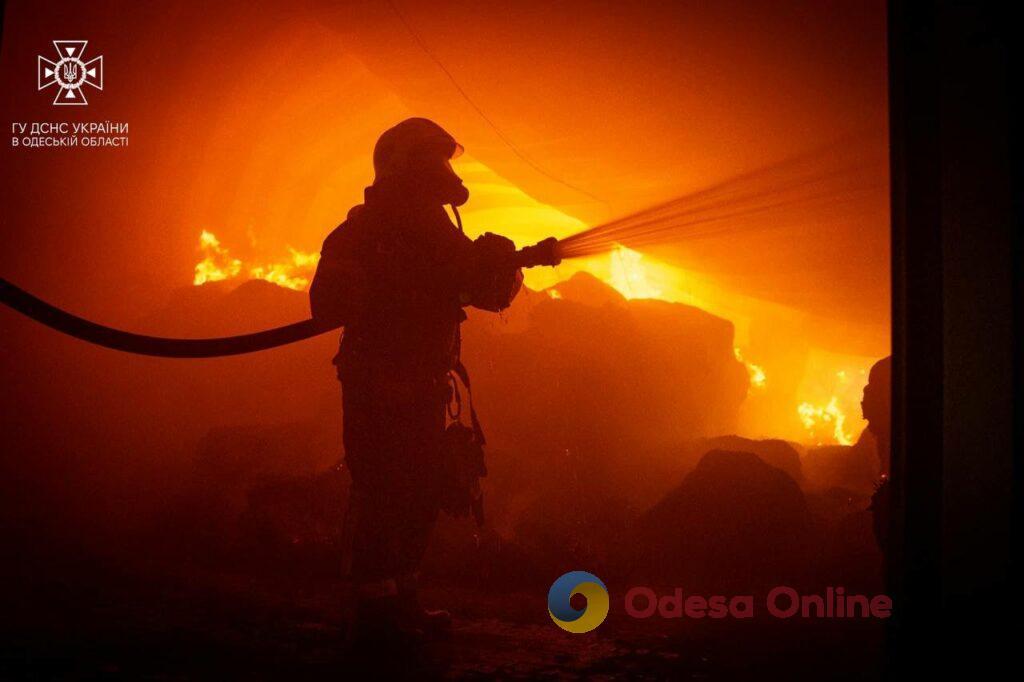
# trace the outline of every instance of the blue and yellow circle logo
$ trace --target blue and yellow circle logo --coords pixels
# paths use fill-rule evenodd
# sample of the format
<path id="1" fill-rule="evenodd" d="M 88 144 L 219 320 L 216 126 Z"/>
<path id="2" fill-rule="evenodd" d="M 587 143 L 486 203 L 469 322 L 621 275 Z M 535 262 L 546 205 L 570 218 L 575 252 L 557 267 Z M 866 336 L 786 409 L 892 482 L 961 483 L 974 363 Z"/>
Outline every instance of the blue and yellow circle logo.
<path id="1" fill-rule="evenodd" d="M 548 594 L 548 607 L 551 618 L 560 628 L 573 633 L 584 633 L 594 630 L 605 620 L 609 611 L 609 598 L 607 589 L 601 580 L 592 574 L 584 571 L 572 571 L 561 576 L 552 585 Z M 587 600 L 586 607 L 579 610 L 572 608 L 571 597 L 576 594 L 582 594 Z"/>

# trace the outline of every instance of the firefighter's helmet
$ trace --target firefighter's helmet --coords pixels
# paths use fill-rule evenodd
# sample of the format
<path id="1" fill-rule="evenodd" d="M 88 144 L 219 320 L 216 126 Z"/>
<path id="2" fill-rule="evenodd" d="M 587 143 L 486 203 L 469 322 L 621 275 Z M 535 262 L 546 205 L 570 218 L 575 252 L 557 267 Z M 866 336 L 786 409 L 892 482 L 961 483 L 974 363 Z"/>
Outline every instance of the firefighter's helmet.
<path id="1" fill-rule="evenodd" d="M 425 118 L 409 118 L 386 130 L 379 138 L 374 148 L 373 157 L 375 176 L 375 183 L 387 178 L 398 176 L 411 172 L 419 172 L 426 166 L 435 164 L 443 165 L 461 154 L 463 149 L 453 137 L 439 125 Z"/>

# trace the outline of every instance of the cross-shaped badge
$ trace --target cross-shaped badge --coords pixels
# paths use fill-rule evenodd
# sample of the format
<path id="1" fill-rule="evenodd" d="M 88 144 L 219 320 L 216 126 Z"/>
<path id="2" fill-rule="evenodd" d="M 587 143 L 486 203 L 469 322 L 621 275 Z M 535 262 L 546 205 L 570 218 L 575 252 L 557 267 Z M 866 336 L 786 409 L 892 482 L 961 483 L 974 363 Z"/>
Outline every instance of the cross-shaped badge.
<path id="1" fill-rule="evenodd" d="M 54 84 L 59 86 L 53 105 L 88 105 L 82 86 L 86 84 L 103 91 L 103 56 L 96 57 L 84 63 L 82 57 L 88 41 L 55 41 L 53 43 L 59 59 L 55 62 L 38 55 L 38 89 L 42 90 Z"/>

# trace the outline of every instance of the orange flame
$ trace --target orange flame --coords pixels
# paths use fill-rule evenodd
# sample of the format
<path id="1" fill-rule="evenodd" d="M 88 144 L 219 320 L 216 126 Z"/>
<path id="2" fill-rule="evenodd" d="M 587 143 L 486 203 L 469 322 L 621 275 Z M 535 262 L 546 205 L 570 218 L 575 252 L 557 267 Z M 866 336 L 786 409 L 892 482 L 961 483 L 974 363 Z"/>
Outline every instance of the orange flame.
<path id="1" fill-rule="evenodd" d="M 224 247 L 213 233 L 203 230 L 199 240 L 199 249 L 204 256 L 203 260 L 196 264 L 193 284 L 197 286 L 210 282 L 236 278 L 245 272 L 249 279 L 261 279 L 286 288 L 301 291 L 308 287 L 313 272 L 319 260 L 319 254 L 303 252 L 288 246 L 290 257 L 288 261 L 265 264 L 247 263 L 230 255 L 228 249 Z"/>
<path id="2" fill-rule="evenodd" d="M 797 416 L 811 438 L 820 446 L 823 438 L 841 445 L 851 445 L 855 443 L 859 434 L 865 423 L 861 417 L 859 406 L 867 380 L 867 369 L 855 363 L 847 365 L 847 369 L 835 371 L 826 382 L 815 382 L 817 386 L 806 386 L 802 389 L 818 397 L 803 402 L 796 407 Z"/>
<path id="3" fill-rule="evenodd" d="M 200 235 L 199 248 L 204 255 L 204 259 L 195 265 L 193 284 L 198 286 L 207 282 L 218 281 L 233 278 L 240 273 L 242 265 L 241 261 L 231 257 L 213 233 L 203 230 Z"/>
<path id="4" fill-rule="evenodd" d="M 845 429 L 846 415 L 839 406 L 837 397 L 833 395 L 825 406 L 815 405 L 808 402 L 803 402 L 797 407 L 797 411 L 804 426 L 814 439 L 816 430 L 822 427 L 831 427 L 831 435 L 839 445 L 853 445 L 853 437 Z"/>
<path id="5" fill-rule="evenodd" d="M 742 355 L 740 348 L 735 347 L 734 352 L 736 359 L 740 362 L 744 364 L 748 372 L 751 387 L 758 390 L 763 390 L 766 386 L 766 375 L 762 366 L 745 361 Z"/>

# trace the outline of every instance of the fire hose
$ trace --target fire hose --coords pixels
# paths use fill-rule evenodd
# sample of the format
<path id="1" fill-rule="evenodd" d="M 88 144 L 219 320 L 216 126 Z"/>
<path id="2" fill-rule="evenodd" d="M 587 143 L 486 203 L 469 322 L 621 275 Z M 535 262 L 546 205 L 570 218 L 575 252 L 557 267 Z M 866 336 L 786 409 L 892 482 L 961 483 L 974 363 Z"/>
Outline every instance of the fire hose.
<path id="1" fill-rule="evenodd" d="M 5 279 L 0 278 L 0 303 L 52 329 L 93 344 L 129 353 L 170 358 L 207 358 L 236 355 L 260 351 L 302 341 L 341 327 L 341 323 L 313 318 L 283 326 L 252 333 L 225 337 L 191 339 L 150 336 L 117 329 L 96 323 L 75 315 L 42 300 Z M 519 267 L 532 267 L 540 265 L 556 265 L 559 261 L 556 239 L 550 238 L 515 252 L 514 264 Z"/>

